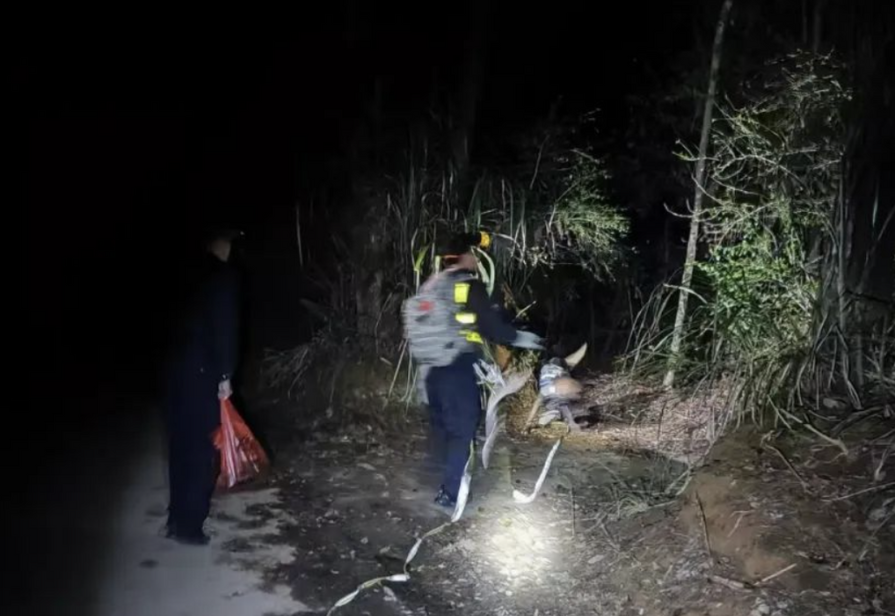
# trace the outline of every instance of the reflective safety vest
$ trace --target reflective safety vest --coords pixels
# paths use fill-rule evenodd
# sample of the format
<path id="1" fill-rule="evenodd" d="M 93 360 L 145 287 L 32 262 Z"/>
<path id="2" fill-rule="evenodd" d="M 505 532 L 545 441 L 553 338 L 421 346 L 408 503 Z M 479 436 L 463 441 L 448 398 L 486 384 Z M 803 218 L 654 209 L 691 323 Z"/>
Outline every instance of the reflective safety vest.
<path id="1" fill-rule="evenodd" d="M 477 315 L 473 312 L 466 310 L 470 288 L 470 284 L 467 280 L 454 283 L 453 300 L 458 309 L 455 315 L 455 320 L 464 327 L 459 332 L 468 341 L 472 343 L 479 344 L 484 343 L 476 328 L 477 322 Z"/>
<path id="2" fill-rule="evenodd" d="M 450 365 L 461 353 L 473 351 L 483 341 L 477 330 L 477 316 L 467 309 L 469 293 L 474 276 L 470 273 L 457 274 L 457 270 L 447 270 L 430 278 L 420 289 L 417 294 L 407 299 L 402 306 L 402 315 L 405 334 L 411 355 L 417 363 L 436 367 Z"/>

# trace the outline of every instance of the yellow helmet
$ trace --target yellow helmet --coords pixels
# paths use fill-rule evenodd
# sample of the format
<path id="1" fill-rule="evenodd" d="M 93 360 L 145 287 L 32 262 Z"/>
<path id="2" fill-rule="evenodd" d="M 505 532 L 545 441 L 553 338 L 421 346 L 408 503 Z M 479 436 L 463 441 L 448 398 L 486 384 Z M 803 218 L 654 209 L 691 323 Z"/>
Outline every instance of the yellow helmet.
<path id="1" fill-rule="evenodd" d="M 480 231 L 473 233 L 462 233 L 453 235 L 449 238 L 441 251 L 441 256 L 448 258 L 452 257 L 456 257 L 467 252 L 473 248 L 478 248 L 484 250 L 488 249 L 492 243 L 492 236 L 488 233 L 484 231 Z"/>

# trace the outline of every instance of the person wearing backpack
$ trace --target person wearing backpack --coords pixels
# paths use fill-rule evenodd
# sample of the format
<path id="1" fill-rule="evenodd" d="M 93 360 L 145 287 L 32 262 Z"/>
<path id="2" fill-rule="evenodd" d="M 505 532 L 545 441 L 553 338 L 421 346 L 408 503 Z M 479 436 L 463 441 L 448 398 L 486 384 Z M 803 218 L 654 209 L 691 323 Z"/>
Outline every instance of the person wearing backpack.
<path id="1" fill-rule="evenodd" d="M 440 252 L 446 268 L 426 281 L 417 294 L 405 302 L 403 309 L 405 331 L 411 354 L 421 369 L 422 389 L 429 407 L 431 427 L 439 462 L 443 464 L 443 480 L 434 502 L 449 508 L 455 505 L 465 466 L 482 413 L 480 393 L 475 364 L 482 356 L 482 345 L 484 340 L 500 345 L 539 350 L 543 348 L 541 339 L 533 333 L 517 330 L 492 303 L 485 286 L 476 276 L 478 262 L 473 247 L 488 248 L 491 237 L 484 233 L 455 235 L 448 240 Z"/>

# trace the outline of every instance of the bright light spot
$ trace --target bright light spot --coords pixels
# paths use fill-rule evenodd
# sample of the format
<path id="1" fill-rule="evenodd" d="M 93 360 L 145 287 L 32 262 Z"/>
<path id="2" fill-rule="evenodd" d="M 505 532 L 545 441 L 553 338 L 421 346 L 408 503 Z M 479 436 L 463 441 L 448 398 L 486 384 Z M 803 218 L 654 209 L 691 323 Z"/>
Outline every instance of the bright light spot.
<path id="1" fill-rule="evenodd" d="M 479 529 L 483 539 L 477 543 L 482 551 L 482 556 L 489 564 L 492 570 L 498 572 L 514 585 L 539 581 L 542 573 L 549 569 L 558 556 L 558 544 L 554 535 L 557 529 L 537 519 L 536 509 L 527 507 L 522 507 L 517 510 L 489 521 Z"/>

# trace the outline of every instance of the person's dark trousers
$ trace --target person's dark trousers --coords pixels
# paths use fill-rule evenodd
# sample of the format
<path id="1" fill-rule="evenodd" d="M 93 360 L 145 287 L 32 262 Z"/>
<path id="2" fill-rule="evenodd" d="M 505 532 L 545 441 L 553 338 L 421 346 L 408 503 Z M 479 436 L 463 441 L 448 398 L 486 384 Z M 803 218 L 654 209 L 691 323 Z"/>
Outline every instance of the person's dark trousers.
<path id="1" fill-rule="evenodd" d="M 429 439 L 428 456 L 424 463 L 425 469 L 439 475 L 443 474 L 446 462 L 446 445 L 447 437 L 445 429 L 442 423 L 442 418 L 440 413 L 435 413 L 430 401 L 430 406 L 428 415 L 430 424 Z"/>
<path id="2" fill-rule="evenodd" d="M 204 523 L 208 515 L 216 477 L 217 466 L 216 461 L 217 453 L 212 440 L 212 433 L 219 424 L 220 407 L 215 380 L 195 370 L 185 369 L 170 377 L 167 398 L 167 414 L 169 457 L 169 486 L 170 492 L 168 526 L 169 533 L 182 537 L 193 538 L 201 536 Z"/>
<path id="3" fill-rule="evenodd" d="M 480 391 L 474 365 L 478 358 L 472 354 L 463 354 L 449 366 L 432 368 L 429 373 L 426 384 L 429 402 L 431 423 L 436 451 L 442 451 L 444 463 L 443 488 L 452 501 L 456 499 L 464 470 L 482 413 Z"/>

